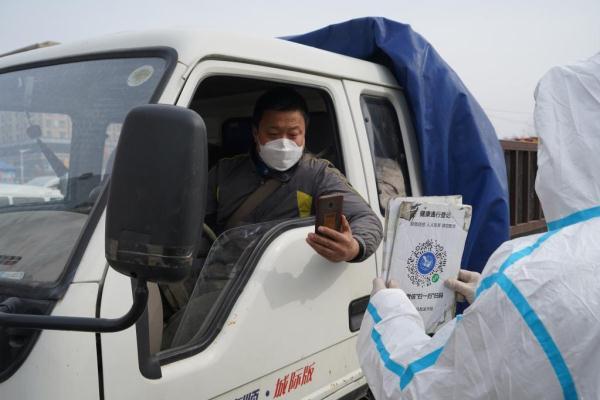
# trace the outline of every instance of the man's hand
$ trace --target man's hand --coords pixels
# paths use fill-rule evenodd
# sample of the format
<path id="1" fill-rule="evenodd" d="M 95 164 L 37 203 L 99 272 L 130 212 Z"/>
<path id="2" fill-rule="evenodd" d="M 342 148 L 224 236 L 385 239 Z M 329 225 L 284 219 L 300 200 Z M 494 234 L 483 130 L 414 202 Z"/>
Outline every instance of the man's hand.
<path id="1" fill-rule="evenodd" d="M 448 279 L 444 282 L 446 287 L 453 290 L 457 292 L 457 301 L 462 301 L 467 300 L 469 304 L 473 303 L 475 295 L 475 291 L 478 285 L 481 278 L 481 274 L 471 271 L 461 269 L 459 272 L 458 279 Z"/>
<path id="2" fill-rule="evenodd" d="M 354 238 L 349 224 L 345 216 L 342 214 L 341 229 L 341 233 L 324 226 L 320 226 L 318 230 L 320 234 L 309 233 L 306 239 L 307 243 L 319 254 L 331 262 L 339 262 L 352 260 L 358 256 L 360 249 L 358 242 Z"/>

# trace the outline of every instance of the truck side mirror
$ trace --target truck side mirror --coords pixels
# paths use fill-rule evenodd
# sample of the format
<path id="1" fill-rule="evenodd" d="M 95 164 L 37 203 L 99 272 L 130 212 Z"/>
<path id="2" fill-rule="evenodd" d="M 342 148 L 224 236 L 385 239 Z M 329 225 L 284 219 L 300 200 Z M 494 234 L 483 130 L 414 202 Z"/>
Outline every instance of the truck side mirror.
<path id="1" fill-rule="evenodd" d="M 206 129 L 202 118 L 195 112 L 182 107 L 155 104 L 140 106 L 130 111 L 125 120 L 117 148 L 108 196 L 105 252 L 109 264 L 119 272 L 141 280 L 171 282 L 184 279 L 191 269 L 195 247 L 201 235 L 205 209 L 207 170 L 207 148 Z"/>

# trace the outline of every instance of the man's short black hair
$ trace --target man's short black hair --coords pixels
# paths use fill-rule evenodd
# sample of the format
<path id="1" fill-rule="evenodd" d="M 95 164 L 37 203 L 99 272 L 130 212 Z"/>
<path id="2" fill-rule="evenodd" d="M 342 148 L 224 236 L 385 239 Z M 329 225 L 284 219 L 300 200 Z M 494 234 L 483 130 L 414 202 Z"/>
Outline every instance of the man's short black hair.
<path id="1" fill-rule="evenodd" d="M 295 90 L 289 87 L 281 86 L 269 90 L 262 94 L 256 102 L 252 119 L 253 125 L 257 130 L 263 114 L 267 111 L 300 111 L 304 117 L 305 125 L 308 126 L 309 118 L 307 105 L 303 97 Z"/>

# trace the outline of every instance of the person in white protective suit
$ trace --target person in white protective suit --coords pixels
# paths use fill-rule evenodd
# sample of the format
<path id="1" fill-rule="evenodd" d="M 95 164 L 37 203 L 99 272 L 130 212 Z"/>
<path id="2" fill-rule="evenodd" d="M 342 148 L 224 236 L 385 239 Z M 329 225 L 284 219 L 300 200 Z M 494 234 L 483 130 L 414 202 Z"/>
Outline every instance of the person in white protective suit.
<path id="1" fill-rule="evenodd" d="M 449 285 L 473 301 L 464 313 L 444 326 L 432 338 L 425 334 L 422 318 L 401 289 L 386 288 L 381 280 L 375 280 L 373 293 L 361 329 L 357 346 L 360 362 L 372 392 L 377 399 L 600 399 L 600 53 L 590 60 L 572 66 L 552 68 L 540 81 L 536 90 L 535 126 L 540 138 L 536 187 L 548 224 L 548 232 L 506 242 L 491 256 L 479 280 L 476 275 L 463 273 L 458 278 L 466 282 L 448 281 Z"/>

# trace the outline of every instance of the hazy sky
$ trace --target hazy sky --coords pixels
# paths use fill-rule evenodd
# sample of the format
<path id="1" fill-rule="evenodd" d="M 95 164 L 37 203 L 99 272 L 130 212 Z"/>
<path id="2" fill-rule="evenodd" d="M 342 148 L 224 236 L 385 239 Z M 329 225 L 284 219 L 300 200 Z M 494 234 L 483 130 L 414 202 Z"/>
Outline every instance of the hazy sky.
<path id="1" fill-rule="evenodd" d="M 600 0 L 546 1 L 537 0 L 525 1 L 508 0 L 484 1 L 466 0 L 406 1 L 363 0 L 329 1 L 321 0 L 273 1 L 137 0 L 54 0 L 0 0 L 0 54 L 26 45 L 48 40 L 67 42 L 112 32 L 152 28 L 193 27 L 270 36 L 281 36 L 306 32 L 334 23 L 361 16 L 382 16 L 409 24 L 426 38 L 457 72 L 485 109 L 501 137 L 532 135 L 533 91 L 538 80 L 550 67 L 588 58 L 600 51 Z"/>

